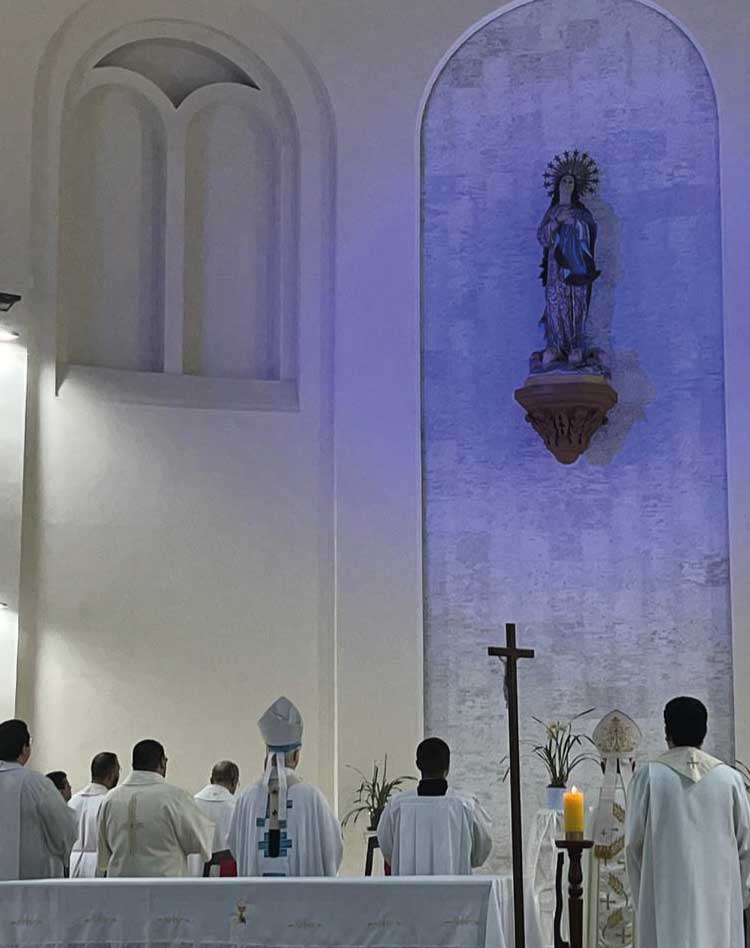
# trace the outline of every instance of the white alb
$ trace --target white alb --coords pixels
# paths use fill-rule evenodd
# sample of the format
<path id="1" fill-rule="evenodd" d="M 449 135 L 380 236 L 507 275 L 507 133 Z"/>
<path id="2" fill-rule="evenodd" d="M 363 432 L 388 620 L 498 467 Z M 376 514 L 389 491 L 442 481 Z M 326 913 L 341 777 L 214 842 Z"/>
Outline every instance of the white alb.
<path id="1" fill-rule="evenodd" d="M 492 846 L 490 817 L 474 797 L 460 795 L 449 789 L 444 796 L 420 796 L 416 790 L 402 792 L 390 800 L 383 812 L 377 830 L 378 842 L 386 862 L 390 864 L 393 875 L 471 875 L 472 869 L 483 865 L 490 853 Z"/>

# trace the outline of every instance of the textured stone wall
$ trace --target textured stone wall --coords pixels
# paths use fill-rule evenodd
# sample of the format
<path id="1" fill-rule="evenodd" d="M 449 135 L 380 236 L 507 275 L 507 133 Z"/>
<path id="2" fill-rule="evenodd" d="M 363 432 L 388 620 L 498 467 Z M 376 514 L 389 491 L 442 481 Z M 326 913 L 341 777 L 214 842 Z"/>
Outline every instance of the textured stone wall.
<path id="1" fill-rule="evenodd" d="M 454 749 L 454 785 L 478 793 L 496 819 L 497 845 L 490 868 L 507 867 L 508 807 L 498 760 L 508 748 L 499 664 L 486 659 L 486 645 L 502 641 L 504 621 L 517 621 L 522 643 L 537 649 L 537 658 L 521 669 L 523 738 L 535 736 L 531 714 L 548 720 L 594 706 L 591 724 L 615 706 L 634 716 L 644 729 L 646 751 L 660 751 L 662 704 L 677 693 L 695 693 L 708 703 L 712 721 L 707 749 L 730 760 L 733 742 L 722 342 L 722 306 L 717 114 L 710 80 L 696 48 L 668 18 L 634 0 L 536 0 L 490 21 L 457 50 L 434 85 L 423 124 L 423 408 L 426 731 L 448 738 Z M 619 405 L 583 460 L 568 469 L 555 462 L 525 420 L 512 392 L 525 378 L 529 353 L 542 345 L 538 322 L 543 304 L 536 230 L 548 203 L 541 183 L 545 164 L 558 150 L 575 147 L 589 151 L 601 166 L 601 192 L 587 203 L 599 223 L 598 261 L 604 275 L 594 286 L 591 327 L 595 341 L 611 349 Z M 527 752 L 524 779 L 527 815 L 543 796 L 544 774 Z M 577 780 L 591 791 L 598 786 L 596 772 L 583 767 Z"/>

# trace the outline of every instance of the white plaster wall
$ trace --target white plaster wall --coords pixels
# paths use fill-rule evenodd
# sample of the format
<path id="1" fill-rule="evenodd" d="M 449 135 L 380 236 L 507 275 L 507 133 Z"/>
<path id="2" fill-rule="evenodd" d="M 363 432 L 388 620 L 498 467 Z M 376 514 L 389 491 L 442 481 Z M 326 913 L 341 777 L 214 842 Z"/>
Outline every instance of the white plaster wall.
<path id="1" fill-rule="evenodd" d="M 254 711 L 279 687 L 304 681 L 302 701 L 335 695 L 327 637 L 314 659 L 305 644 L 331 603 L 335 603 L 336 699 L 320 714 L 320 726 L 308 752 L 309 774 L 331 788 L 339 777 L 339 798 L 346 804 L 353 781 L 344 763 L 363 765 L 388 749 L 397 768 L 408 768 L 422 727 L 421 525 L 419 451 L 419 279 L 417 131 L 424 92 L 446 52 L 462 34 L 499 7 L 490 0 L 315 0 L 260 0 L 233 6 L 238 14 L 260 8 L 307 54 L 325 84 L 336 124 L 335 502 L 329 523 L 335 545 L 335 577 L 318 584 L 320 564 L 307 528 L 303 552 L 290 544 L 286 511 L 291 503 L 301 519 L 316 517 L 320 495 L 293 466 L 309 467 L 317 432 L 283 419 L 191 414 L 187 422 L 163 408 L 102 408 L 82 397 L 48 404 L 38 446 L 41 481 L 27 486 L 25 511 L 43 549 L 43 569 L 26 577 L 29 608 L 37 600 L 51 628 L 64 630 L 76 615 L 76 583 L 92 574 L 104 627 L 115 641 L 122 635 L 149 642 L 154 617 L 175 633 L 169 653 L 154 662 L 147 648 L 130 684 L 108 713 L 126 743 L 147 718 L 172 741 L 174 764 L 191 748 L 190 763 L 175 772 L 193 787 L 200 782 L 217 733 L 246 748 L 245 769 L 257 752 Z M 744 486 L 750 461 L 750 431 L 745 423 L 750 345 L 745 302 L 750 296 L 745 250 L 748 213 L 746 156 L 750 127 L 746 98 L 750 74 L 750 28 L 744 0 L 670 0 L 664 5 L 684 24 L 703 51 L 716 85 L 720 116 L 725 282 L 731 544 L 736 681 L 750 673 L 750 494 Z M 0 67 L 7 95 L 0 101 L 0 286 L 28 288 L 30 277 L 31 133 L 35 75 L 45 47 L 79 0 L 2 0 L 3 54 Z M 263 640 L 251 659 L 261 664 L 238 691 L 232 671 L 215 717 L 196 696 L 197 672 L 180 694 L 178 711 L 160 698 L 157 684 L 166 681 L 190 658 L 207 659 L 201 638 L 215 629 L 228 634 L 227 651 L 251 670 L 250 648 L 243 644 L 249 607 L 261 609 L 260 619 L 285 625 L 297 646 L 281 668 Z M 99 526 L 92 531 L 82 526 L 85 493 L 95 482 L 94 471 L 115 472 L 118 487 L 102 485 L 93 507 Z M 77 770 L 83 757 L 76 726 L 53 723 L 50 710 L 46 726 L 61 750 L 73 749 Z M 737 748 L 750 753 L 750 694 L 737 687 Z M 263 545 L 253 550 L 236 511 L 261 511 Z M 172 564 L 162 589 L 154 580 L 155 541 Z M 313 610 L 290 625 L 289 591 L 300 586 L 306 592 L 297 602 Z M 260 562 L 284 562 L 286 583 L 271 586 Z M 150 491 L 161 485 L 160 500 L 141 515 L 143 476 Z M 204 577 L 217 585 L 212 602 L 192 587 Z M 352 872 L 360 869 L 361 848 L 352 844 L 346 857 Z M 262 476 L 246 476 L 247 460 L 262 457 Z M 237 578 L 235 564 L 246 553 L 254 566 Z M 51 762 L 52 742 L 45 735 L 39 763 Z M 38 682 L 41 705 L 49 704 L 50 684 Z M 331 457 L 326 429 L 318 464 Z M 110 0 L 113 14 L 128 8 L 128 0 Z M 319 341 L 309 339 L 302 351 L 318 350 Z M 51 655 L 63 641 L 50 635 Z M 331 553 L 324 528 L 320 548 Z M 204 0 L 207 17 L 218 0 Z M 143 717 L 129 722 L 132 707 Z M 98 566 L 108 558 L 116 571 Z"/>
<path id="2" fill-rule="evenodd" d="M 24 434 L 26 386 L 26 349 L 22 342 L 0 343 L 0 721 L 12 717 L 15 710 L 18 625 Z M 21 305 L 17 305 L 16 314 L 21 310 Z"/>

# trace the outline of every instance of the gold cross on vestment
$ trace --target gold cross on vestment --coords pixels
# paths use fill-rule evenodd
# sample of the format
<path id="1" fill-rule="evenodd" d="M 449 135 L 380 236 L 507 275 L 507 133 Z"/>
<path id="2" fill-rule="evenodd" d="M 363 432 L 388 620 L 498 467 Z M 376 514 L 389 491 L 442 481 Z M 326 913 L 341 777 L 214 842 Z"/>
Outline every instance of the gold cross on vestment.
<path id="1" fill-rule="evenodd" d="M 128 851 L 131 856 L 135 854 L 137 847 L 136 834 L 138 829 L 143 828 L 143 824 L 137 822 L 136 817 L 137 796 L 135 794 L 128 803 L 128 821 L 127 825 L 128 833 Z"/>

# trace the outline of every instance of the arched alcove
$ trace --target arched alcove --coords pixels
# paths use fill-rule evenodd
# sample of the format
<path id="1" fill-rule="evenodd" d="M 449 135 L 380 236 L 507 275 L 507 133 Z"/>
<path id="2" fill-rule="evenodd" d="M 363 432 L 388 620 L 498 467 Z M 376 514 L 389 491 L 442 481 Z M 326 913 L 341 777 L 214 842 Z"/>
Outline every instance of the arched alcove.
<path id="1" fill-rule="evenodd" d="M 107 395 L 149 401 L 210 402 L 238 407 L 289 408 L 296 404 L 299 239 L 299 150 L 296 117 L 284 88 L 265 63 L 210 30 L 192 28 L 181 22 L 132 24 L 86 51 L 67 84 L 62 121 L 61 178 L 65 182 L 60 217 L 60 293 L 58 311 L 58 383 L 78 377 L 93 385 L 102 382 Z M 167 374 L 169 379 L 145 378 L 145 374 Z M 208 390 L 199 379 L 212 380 Z"/>
<path id="2" fill-rule="evenodd" d="M 334 744 L 325 740 L 334 712 L 332 441 L 331 377 L 335 167 L 333 125 L 324 86 L 303 51 L 251 4 L 198 0 L 165 0 L 88 0 L 52 36 L 42 60 L 35 92 L 31 260 L 33 271 L 24 475 L 24 506 L 18 713 L 34 721 L 37 755 L 64 746 L 70 772 L 85 774 L 93 747 L 116 738 L 126 748 L 155 721 L 165 721 L 169 746 L 180 746 L 182 722 L 172 712 L 191 690 L 224 721 L 225 740 L 252 760 L 254 752 L 240 734 L 246 717 L 237 708 L 232 670 L 248 668 L 268 685 L 267 667 L 282 668 L 284 655 L 299 655 L 301 704 L 306 708 L 309 772 L 334 797 Z M 287 274 L 280 289 L 278 371 L 275 379 L 200 376 L 173 369 L 184 354 L 182 324 L 166 317 L 185 314 L 185 267 L 175 260 L 191 246 L 169 234 L 188 198 L 185 147 L 165 150 L 167 179 L 164 236 L 164 372 L 80 365 L 69 360 L 67 333 L 81 287 L 77 282 L 61 294 L 62 273 L 75 236 L 67 206 L 65 140 L 78 108 L 110 95 L 108 89 L 144 114 L 158 114 L 168 141 L 184 144 L 194 115 L 216 108 L 251 117 L 256 136 L 270 124 L 279 143 L 278 198 L 283 226 L 279 270 Z M 150 40 L 177 41 L 215 52 L 205 63 L 233 63 L 259 87 L 212 72 L 215 81 L 179 91 L 139 61 L 110 53 Z M 201 723 L 190 723 L 189 752 L 175 752 L 173 780 L 189 787 L 216 748 Z M 111 697 L 92 721 L 92 686 Z M 149 686 L 155 666 L 171 668 L 157 689 Z M 126 695 L 127 713 L 122 712 L 122 678 L 141 684 Z M 253 659 L 259 644 L 274 651 L 262 667 Z M 82 673 L 83 654 L 92 655 L 97 674 Z M 304 312 L 304 345 L 298 346 L 298 312 Z M 215 654 L 216 635 L 224 641 L 223 659 Z M 294 534 L 294 550 L 278 539 Z M 231 590 L 228 594 L 206 595 L 207 588 Z"/>
<path id="3" fill-rule="evenodd" d="M 592 721 L 617 706 L 640 721 L 649 751 L 662 745 L 662 704 L 678 692 L 694 692 L 709 704 L 717 754 L 731 760 L 733 727 L 724 415 L 718 118 L 712 85 L 700 54 L 677 24 L 640 0 L 533 0 L 486 21 L 453 52 L 433 84 L 422 123 L 423 384 L 422 388 L 426 727 L 455 746 L 454 783 L 482 796 L 496 820 L 496 848 L 489 869 L 508 868 L 508 814 L 499 758 L 507 742 L 499 667 L 486 662 L 486 647 L 500 636 L 504 621 L 517 621 L 522 642 L 538 652 L 521 672 L 522 738 L 545 738 L 531 719 L 564 718 L 594 706 Z M 592 332 L 613 354 L 613 381 L 621 402 L 585 457 L 570 469 L 561 466 L 542 449 L 512 396 L 527 374 L 529 353 L 541 345 L 537 324 L 543 308 L 536 229 L 548 205 L 542 179 L 546 163 L 560 150 L 578 147 L 593 155 L 601 169 L 601 190 L 587 203 L 599 224 L 598 264 L 603 271 L 592 298 Z M 545 773 L 529 753 L 523 765 L 527 815 L 543 800 Z M 582 770 L 582 785 L 599 785 L 597 772 Z"/>

